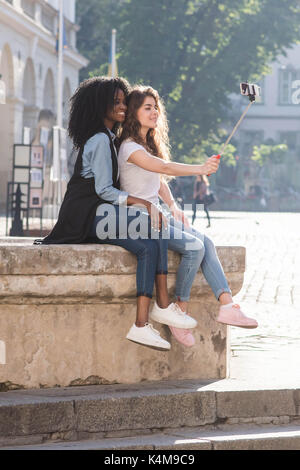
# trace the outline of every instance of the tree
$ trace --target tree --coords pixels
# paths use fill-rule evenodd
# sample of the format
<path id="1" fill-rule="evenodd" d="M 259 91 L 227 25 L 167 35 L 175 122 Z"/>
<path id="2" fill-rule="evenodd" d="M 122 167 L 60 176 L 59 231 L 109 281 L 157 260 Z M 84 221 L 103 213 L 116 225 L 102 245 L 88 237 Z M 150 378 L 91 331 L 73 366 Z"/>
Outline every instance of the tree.
<path id="1" fill-rule="evenodd" d="M 258 163 L 259 167 L 263 167 L 266 163 L 270 162 L 277 163 L 283 163 L 283 162 L 288 150 L 288 146 L 286 144 L 272 145 L 262 144 L 259 146 L 254 146 L 253 149 L 251 159 L 257 163 Z"/>
<path id="2" fill-rule="evenodd" d="M 92 75 L 98 74 L 103 75 L 107 74 L 110 45 L 111 31 L 116 23 L 118 14 L 122 0 L 80 0 L 76 2 L 77 13 L 77 22 L 81 26 L 77 36 L 77 43 L 79 51 L 90 60 L 88 67 L 81 70 L 80 75 L 81 80 L 85 79 Z"/>
<path id="3" fill-rule="evenodd" d="M 90 26 L 91 36 L 105 44 L 102 34 L 106 33 L 106 48 L 107 52 L 112 25 L 118 29 L 118 61 L 119 73 L 129 79 L 131 83 L 141 82 L 150 84 L 158 90 L 165 100 L 170 124 L 170 130 L 173 157 L 180 161 L 197 158 L 197 149 L 199 149 L 199 160 L 205 156 L 200 151 L 203 142 L 210 142 L 210 146 L 223 142 L 219 129 L 221 124 L 227 121 L 231 104 L 229 94 L 239 92 L 239 81 L 256 81 L 269 71 L 268 65 L 299 39 L 300 7 L 298 0 L 150 0 L 117 0 L 111 1 L 79 0 L 78 4 L 91 5 L 89 16 L 93 14 L 96 3 L 102 15 L 97 10 Z M 97 55 L 98 43 L 94 51 L 90 50 L 92 42 L 85 44 L 86 55 L 93 57 L 89 69 L 93 71 L 96 55 L 99 64 L 101 56 Z M 233 164 L 232 147 L 227 162 Z M 82 22 L 82 36 L 87 25 Z M 116 10 L 112 13 L 113 7 L 109 8 L 113 2 Z M 93 32 L 96 26 L 97 32 Z"/>

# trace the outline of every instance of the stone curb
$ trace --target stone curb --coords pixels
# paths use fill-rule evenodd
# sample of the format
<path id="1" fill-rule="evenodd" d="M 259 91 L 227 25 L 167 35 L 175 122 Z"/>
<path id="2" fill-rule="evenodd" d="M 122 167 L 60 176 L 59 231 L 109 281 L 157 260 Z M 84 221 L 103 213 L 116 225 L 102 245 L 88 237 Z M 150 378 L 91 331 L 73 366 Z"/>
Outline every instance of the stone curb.
<path id="1" fill-rule="evenodd" d="M 5 392 L 0 394 L 0 446 L 43 442 L 51 439 L 66 440 L 88 439 L 89 438 L 126 437 L 134 435 L 138 432 L 144 434 L 163 431 L 169 429 L 224 424 L 245 423 L 288 423 L 299 419 L 300 390 L 245 390 L 235 391 L 201 390 L 200 385 L 190 381 L 181 383 L 177 381 L 166 384 L 162 382 L 135 386 L 97 386 L 72 388 Z"/>
<path id="2" fill-rule="evenodd" d="M 126 438 L 96 439 L 83 441 L 63 442 L 55 442 L 38 445 L 17 446 L 2 448 L 2 450 L 100 450 L 114 451 L 118 450 L 171 450 L 175 451 L 182 450 L 300 450 L 300 426 L 256 426 L 236 426 L 224 427 L 220 426 L 216 429 L 210 430 L 204 430 L 200 428 L 196 430 L 182 429 L 175 429 L 165 433 L 131 437 Z"/>

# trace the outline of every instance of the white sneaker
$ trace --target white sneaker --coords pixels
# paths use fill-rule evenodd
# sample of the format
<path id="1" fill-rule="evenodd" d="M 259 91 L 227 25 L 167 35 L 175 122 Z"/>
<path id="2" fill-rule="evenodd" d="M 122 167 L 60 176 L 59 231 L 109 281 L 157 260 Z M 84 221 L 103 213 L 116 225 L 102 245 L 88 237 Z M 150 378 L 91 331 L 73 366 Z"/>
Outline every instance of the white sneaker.
<path id="1" fill-rule="evenodd" d="M 163 339 L 158 331 L 154 329 L 152 325 L 147 322 L 144 327 L 137 327 L 134 323 L 128 333 L 126 337 L 127 339 L 137 343 L 143 344 L 149 346 L 169 350 L 171 347 L 170 343 Z"/>
<path id="2" fill-rule="evenodd" d="M 164 324 L 178 328 L 191 329 L 197 327 L 197 321 L 190 316 L 185 313 L 187 312 L 182 312 L 179 306 L 175 303 L 171 303 L 167 308 L 163 309 L 158 306 L 156 302 L 155 303 L 152 310 L 149 316 L 150 319 Z"/>

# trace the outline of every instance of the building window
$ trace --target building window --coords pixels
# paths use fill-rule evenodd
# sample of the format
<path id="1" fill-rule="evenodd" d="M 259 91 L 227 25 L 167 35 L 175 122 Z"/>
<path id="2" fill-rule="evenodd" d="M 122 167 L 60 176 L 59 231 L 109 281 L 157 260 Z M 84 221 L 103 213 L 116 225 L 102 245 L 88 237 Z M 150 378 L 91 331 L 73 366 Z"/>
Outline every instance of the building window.
<path id="1" fill-rule="evenodd" d="M 22 0 L 22 8 L 24 13 L 30 17 L 34 19 L 35 15 L 35 5 L 33 1 L 31 0 Z"/>
<path id="2" fill-rule="evenodd" d="M 279 71 L 279 105 L 291 105 L 293 104 L 292 100 L 292 96 L 295 91 L 292 86 L 294 81 L 300 79 L 300 70 L 296 70 L 290 67 L 282 67 Z"/>
<path id="3" fill-rule="evenodd" d="M 54 16 L 49 12 L 45 10 L 47 9 L 43 9 L 42 12 L 42 22 L 43 26 L 47 29 L 52 33 L 54 33 Z"/>
<path id="4" fill-rule="evenodd" d="M 239 146 L 239 150 L 241 154 L 245 157 L 250 157 L 252 153 L 253 146 L 257 146 L 261 145 L 264 139 L 264 131 L 260 130 L 248 130 L 250 131 L 246 131 L 242 132 L 240 145 Z"/>
<path id="5" fill-rule="evenodd" d="M 286 131 L 284 132 L 280 132 L 279 134 L 280 144 L 285 144 L 287 145 L 289 150 L 291 151 L 295 151 L 297 148 L 299 144 L 299 132 L 295 131 Z"/>

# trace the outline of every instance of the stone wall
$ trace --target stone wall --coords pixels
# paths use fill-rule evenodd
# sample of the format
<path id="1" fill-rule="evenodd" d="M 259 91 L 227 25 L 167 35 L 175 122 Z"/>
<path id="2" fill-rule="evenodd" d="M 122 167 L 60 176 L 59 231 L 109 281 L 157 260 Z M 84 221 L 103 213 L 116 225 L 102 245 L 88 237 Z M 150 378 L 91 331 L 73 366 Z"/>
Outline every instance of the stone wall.
<path id="1" fill-rule="evenodd" d="M 5 342 L 6 364 L 0 365 L 0 389 L 29 388 L 109 383 L 134 383 L 145 381 L 168 379 L 220 379 L 228 375 L 228 327 L 215 321 L 219 306 L 201 272 L 197 274 L 191 293 L 190 314 L 199 321 L 195 331 L 196 345 L 187 349 L 172 338 L 167 326 L 154 324 L 164 338 L 171 342 L 171 350 L 166 353 L 127 341 L 126 335 L 136 316 L 136 257 L 122 248 L 109 245 L 70 245 L 32 246 L 32 239 L 4 239 L 0 240 L 0 340 Z M 245 247 L 216 247 L 234 296 L 238 293 L 242 286 L 245 267 Z M 173 301 L 176 272 L 180 259 L 178 254 L 169 251 L 169 268 L 168 283 L 170 295 Z"/>

